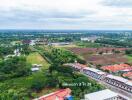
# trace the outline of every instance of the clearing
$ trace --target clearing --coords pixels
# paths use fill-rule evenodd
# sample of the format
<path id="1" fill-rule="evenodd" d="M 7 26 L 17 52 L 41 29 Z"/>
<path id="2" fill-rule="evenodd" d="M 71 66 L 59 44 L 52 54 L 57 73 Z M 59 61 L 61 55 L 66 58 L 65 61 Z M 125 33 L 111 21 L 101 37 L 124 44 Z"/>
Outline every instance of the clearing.
<path id="1" fill-rule="evenodd" d="M 35 53 L 30 53 L 27 57 L 27 62 L 30 64 L 42 64 L 45 69 L 47 69 L 48 68 L 50 64 L 37 52 L 33 52 Z"/>

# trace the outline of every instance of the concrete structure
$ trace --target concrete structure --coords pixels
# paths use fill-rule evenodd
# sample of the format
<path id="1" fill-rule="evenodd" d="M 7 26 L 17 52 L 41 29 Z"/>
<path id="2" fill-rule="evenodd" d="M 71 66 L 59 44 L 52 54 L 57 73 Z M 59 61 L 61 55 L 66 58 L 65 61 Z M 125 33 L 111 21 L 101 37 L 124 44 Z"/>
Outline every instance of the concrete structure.
<path id="1" fill-rule="evenodd" d="M 112 90 L 107 89 L 105 90 L 104 90 L 92 93 L 88 94 L 85 95 L 85 99 L 83 100 L 128 100 L 122 97 L 118 94 L 114 92 L 110 91 Z"/>

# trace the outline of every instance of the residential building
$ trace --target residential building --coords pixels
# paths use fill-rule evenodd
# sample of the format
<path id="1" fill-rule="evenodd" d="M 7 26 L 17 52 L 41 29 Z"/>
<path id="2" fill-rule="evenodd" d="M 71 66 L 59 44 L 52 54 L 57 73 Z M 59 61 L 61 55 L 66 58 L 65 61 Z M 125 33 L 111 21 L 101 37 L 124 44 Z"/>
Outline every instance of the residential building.
<path id="1" fill-rule="evenodd" d="M 103 80 L 104 78 L 107 74 L 104 72 L 100 70 L 93 68 L 92 68 L 86 67 L 88 68 L 83 68 L 82 71 L 82 73 L 87 75 L 88 76 L 97 80 Z"/>
<path id="2" fill-rule="evenodd" d="M 61 89 L 55 92 L 45 95 L 35 99 L 33 100 L 73 100 L 73 97 L 71 95 L 71 89 L 67 88 L 65 89 Z"/>
<path id="3" fill-rule="evenodd" d="M 105 81 L 106 83 L 121 89 L 127 92 L 132 93 L 132 81 L 126 79 L 118 76 L 111 75 L 107 75 L 104 79 L 104 83 Z"/>
<path id="4" fill-rule="evenodd" d="M 106 90 L 103 90 L 96 92 L 88 94 L 86 94 L 84 100 L 129 100 L 127 99 L 112 91 L 108 89 L 104 89 Z"/>

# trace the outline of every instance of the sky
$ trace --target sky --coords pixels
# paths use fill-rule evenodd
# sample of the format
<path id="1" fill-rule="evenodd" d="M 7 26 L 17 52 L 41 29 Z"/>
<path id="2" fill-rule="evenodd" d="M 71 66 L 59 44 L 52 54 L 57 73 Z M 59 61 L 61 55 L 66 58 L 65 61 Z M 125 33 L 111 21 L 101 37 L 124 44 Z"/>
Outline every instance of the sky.
<path id="1" fill-rule="evenodd" d="M 73 29 L 84 30 L 82 29 L 89 30 L 131 30 L 132 28 L 132 0 L 0 0 L 0 29 Z"/>

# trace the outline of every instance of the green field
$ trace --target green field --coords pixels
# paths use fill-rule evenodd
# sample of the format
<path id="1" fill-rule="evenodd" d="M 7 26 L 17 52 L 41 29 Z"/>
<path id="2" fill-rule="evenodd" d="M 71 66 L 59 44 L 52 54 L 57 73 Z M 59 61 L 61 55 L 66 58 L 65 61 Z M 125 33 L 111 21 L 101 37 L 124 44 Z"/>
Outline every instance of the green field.
<path id="1" fill-rule="evenodd" d="M 76 43 L 75 42 L 76 46 L 84 48 L 88 47 L 86 48 L 98 48 L 103 47 L 101 45 L 97 43 L 87 42 L 79 42 L 81 41 L 77 42 Z"/>
<path id="2" fill-rule="evenodd" d="M 30 53 L 27 57 L 27 63 L 32 64 L 42 64 L 45 69 L 47 69 L 48 68 L 50 64 L 37 52 L 33 52 L 35 53 Z"/>
<path id="3" fill-rule="evenodd" d="M 126 59 L 127 58 L 129 63 L 132 63 L 132 55 L 126 55 Z"/>

